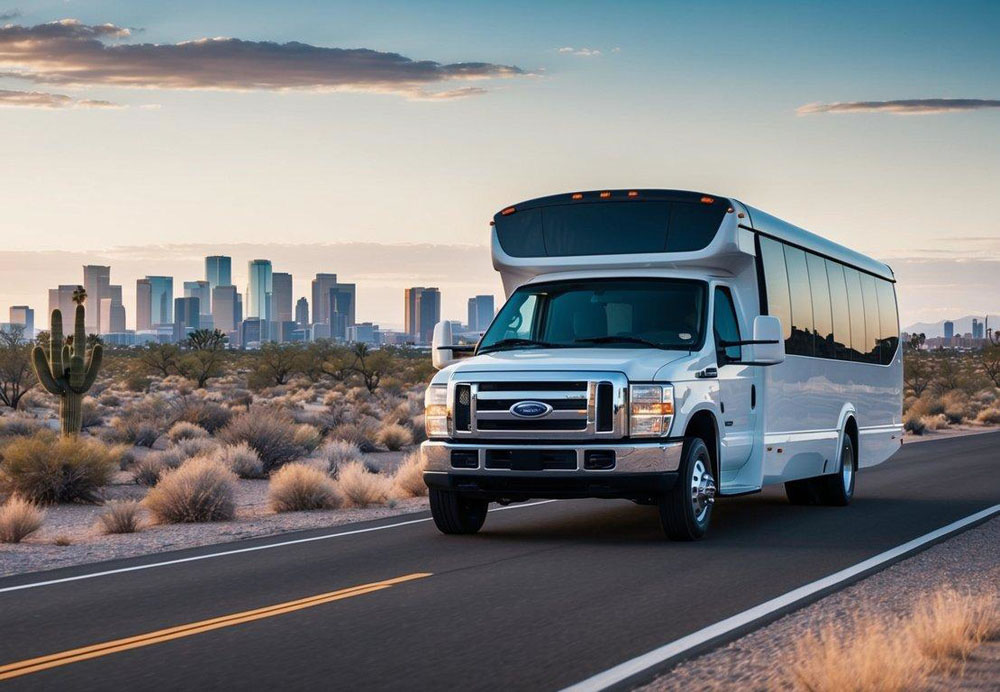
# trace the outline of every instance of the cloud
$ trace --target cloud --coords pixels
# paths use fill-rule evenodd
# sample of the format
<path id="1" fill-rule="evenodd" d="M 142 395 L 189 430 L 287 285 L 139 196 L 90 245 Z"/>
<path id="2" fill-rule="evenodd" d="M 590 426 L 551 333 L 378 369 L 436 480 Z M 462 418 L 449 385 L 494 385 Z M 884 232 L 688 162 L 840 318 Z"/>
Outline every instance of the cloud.
<path id="1" fill-rule="evenodd" d="M 120 108 L 118 104 L 103 100 L 77 99 L 66 95 L 33 91 L 21 91 L 0 89 L 0 107 L 19 107 L 53 109 L 78 108 Z"/>
<path id="2" fill-rule="evenodd" d="M 803 105 L 796 109 L 797 115 L 806 115 L 820 113 L 848 113 L 881 112 L 903 115 L 922 115 L 996 108 L 1000 108 L 1000 99 L 956 99 L 934 98 L 932 99 L 905 99 L 901 100 L 815 103 Z"/>
<path id="3" fill-rule="evenodd" d="M 444 64 L 428 60 L 416 60 L 394 53 L 368 49 L 319 47 L 299 42 L 280 43 L 229 38 L 203 38 L 174 44 L 126 43 L 133 31 L 112 24 L 88 25 L 71 18 L 34 26 L 8 25 L 0 28 L 0 68 L 10 76 L 37 83 L 70 86 L 105 86 L 174 89 L 357 91 L 398 93 L 419 99 L 448 99 L 482 92 L 466 89 L 440 92 L 442 96 L 424 92 L 427 86 L 441 83 L 515 77 L 528 74 L 519 67 L 482 62 L 469 62 Z"/>
<path id="4" fill-rule="evenodd" d="M 566 46 L 557 49 L 557 53 L 585 57 L 596 57 L 602 55 L 602 50 L 583 47 L 575 48 L 571 46 Z M 612 52 L 618 52 L 617 48 Z"/>
<path id="5" fill-rule="evenodd" d="M 5 11 L 0 11 L 0 21 L 15 19 L 21 16 L 22 12 L 18 8 L 13 8 Z"/>
<path id="6" fill-rule="evenodd" d="M 422 101 L 438 101 L 458 99 L 481 95 L 488 93 L 486 89 L 479 87 L 464 87 L 459 89 L 437 92 L 418 92 L 411 96 L 409 100 Z"/>

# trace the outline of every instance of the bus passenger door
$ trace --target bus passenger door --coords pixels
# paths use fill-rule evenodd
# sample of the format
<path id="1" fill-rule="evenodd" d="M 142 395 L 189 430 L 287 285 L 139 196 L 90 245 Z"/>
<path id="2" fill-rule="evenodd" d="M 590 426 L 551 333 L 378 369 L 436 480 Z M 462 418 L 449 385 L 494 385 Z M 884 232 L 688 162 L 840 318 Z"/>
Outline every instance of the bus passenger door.
<path id="1" fill-rule="evenodd" d="M 713 326 L 717 358 L 717 372 L 720 394 L 720 409 L 722 424 L 720 431 L 721 444 L 720 483 L 730 478 L 749 460 L 753 447 L 758 400 L 760 392 L 756 392 L 754 367 L 742 364 L 743 350 L 740 346 L 723 346 L 723 342 L 739 342 L 742 338 L 734 303 L 729 287 L 717 286 L 714 291 Z"/>

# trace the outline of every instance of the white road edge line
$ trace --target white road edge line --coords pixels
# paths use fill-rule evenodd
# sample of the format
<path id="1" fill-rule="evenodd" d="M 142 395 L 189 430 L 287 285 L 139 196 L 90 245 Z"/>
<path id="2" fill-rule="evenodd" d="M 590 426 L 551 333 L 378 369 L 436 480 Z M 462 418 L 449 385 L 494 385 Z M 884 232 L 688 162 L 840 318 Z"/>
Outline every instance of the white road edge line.
<path id="1" fill-rule="evenodd" d="M 1000 503 L 966 517 L 842 570 L 789 592 L 620 664 L 564 689 L 563 692 L 589 692 L 609 689 L 706 643 L 739 629 L 751 625 L 758 620 L 887 562 L 892 561 L 929 543 L 1000 513 Z"/>
<path id="2" fill-rule="evenodd" d="M 140 565 L 78 575 L 74 576 L 0 588 L 0 594 L 63 583 L 76 581 L 191 562 L 306 543 L 395 528 L 432 521 L 430 517 L 374 527 L 346 531 L 250 547 Z M 530 503 L 496 507 L 489 511 L 492 512 L 523 508 L 556 502 L 556 500 L 544 500 Z"/>

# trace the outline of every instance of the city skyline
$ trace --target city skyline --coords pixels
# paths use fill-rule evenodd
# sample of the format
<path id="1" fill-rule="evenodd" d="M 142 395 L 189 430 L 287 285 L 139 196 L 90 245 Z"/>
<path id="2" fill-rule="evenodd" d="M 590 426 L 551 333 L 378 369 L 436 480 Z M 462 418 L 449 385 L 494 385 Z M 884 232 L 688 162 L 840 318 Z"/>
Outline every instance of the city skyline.
<path id="1" fill-rule="evenodd" d="M 6 288 L 0 302 L 39 305 L 38 293 L 62 281 L 55 267 L 74 254 L 80 264 L 119 265 L 118 257 L 205 244 L 237 260 L 273 255 L 266 248 L 305 255 L 363 239 L 391 273 L 409 274 L 382 294 L 349 263 L 323 263 L 350 276 L 371 304 L 358 306 L 376 319 L 399 321 L 395 289 L 405 285 L 442 287 L 444 316 L 462 318 L 464 296 L 497 291 L 487 262 L 476 262 L 457 294 L 423 266 L 407 266 L 407 245 L 418 241 L 442 248 L 452 260 L 487 249 L 489 216 L 509 204 L 549 193 L 634 186 L 691 189 L 732 196 L 884 261 L 898 272 L 902 324 L 1000 308 L 987 302 L 1000 292 L 1000 234 L 990 205 L 969 202 L 995 197 L 1000 161 L 994 142 L 1000 104 L 1000 46 L 989 30 L 1000 21 L 1000 4 L 960 1 L 942 13 L 931 3 L 839 3 L 835 5 L 719 2 L 710 13 L 689 4 L 638 2 L 629 9 L 597 2 L 516 4 L 505 9 L 475 1 L 449 8 L 380 1 L 359 6 L 343 3 L 177 2 L 167 14 L 151 3 L 86 3 L 35 3 L 14 13 L 0 29 L 0 114 L 8 137 L 0 180 L 6 201 L 0 271 L 21 278 L 20 267 L 33 264 L 43 286 Z M 233 61 L 199 70 L 184 54 L 208 45 L 222 53 L 243 46 Z M 755 37 L 756 50 L 719 36 L 719 18 Z M 371 59 L 365 72 L 342 63 L 345 47 Z M 184 279 L 198 274 L 149 265 L 144 271 Z M 131 284 L 146 273 L 119 272 L 127 308 Z M 258 248 L 245 254 L 226 250 L 241 243 Z M 127 52 L 136 59 L 117 62 L 112 57 Z"/>

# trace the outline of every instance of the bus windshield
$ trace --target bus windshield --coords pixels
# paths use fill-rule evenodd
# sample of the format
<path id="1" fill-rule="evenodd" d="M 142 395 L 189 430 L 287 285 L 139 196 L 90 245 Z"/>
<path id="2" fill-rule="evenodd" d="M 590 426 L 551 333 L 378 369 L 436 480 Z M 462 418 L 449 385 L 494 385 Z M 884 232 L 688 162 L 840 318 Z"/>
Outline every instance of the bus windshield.
<path id="1" fill-rule="evenodd" d="M 501 310 L 479 343 L 478 353 L 529 348 L 654 348 L 676 350 L 691 350 L 700 347 L 705 317 L 707 288 L 704 282 L 692 280 L 649 278 L 628 278 L 551 282 L 525 285 L 517 289 Z"/>

